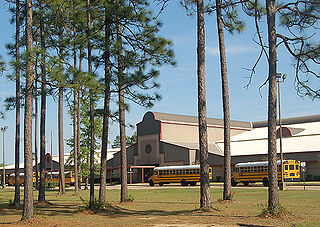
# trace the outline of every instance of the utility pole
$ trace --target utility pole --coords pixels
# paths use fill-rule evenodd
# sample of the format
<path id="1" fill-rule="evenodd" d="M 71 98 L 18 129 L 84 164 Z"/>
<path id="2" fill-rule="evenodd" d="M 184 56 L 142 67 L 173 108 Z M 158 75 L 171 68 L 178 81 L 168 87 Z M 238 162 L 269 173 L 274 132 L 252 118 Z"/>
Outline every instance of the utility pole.
<path id="1" fill-rule="evenodd" d="M 284 74 L 282 77 L 281 73 L 277 73 L 277 77 L 278 91 L 278 98 L 279 116 L 279 134 L 280 150 L 281 168 L 281 182 L 279 186 L 279 188 L 281 191 L 285 189 L 284 175 L 283 164 L 283 159 L 282 142 L 282 132 L 281 115 L 281 111 L 280 94 L 280 82 L 284 82 L 287 76 L 287 74 Z"/>
<path id="2" fill-rule="evenodd" d="M 53 181 L 52 176 L 53 161 L 52 160 L 53 156 L 52 141 L 52 130 L 51 132 L 51 159 L 50 163 L 51 175 L 51 181 Z"/>

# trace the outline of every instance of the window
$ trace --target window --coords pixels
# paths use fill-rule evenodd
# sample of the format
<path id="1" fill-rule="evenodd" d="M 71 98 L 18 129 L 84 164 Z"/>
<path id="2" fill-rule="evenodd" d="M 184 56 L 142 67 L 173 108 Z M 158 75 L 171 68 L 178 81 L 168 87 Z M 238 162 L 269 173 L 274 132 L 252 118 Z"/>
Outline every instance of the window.
<path id="1" fill-rule="evenodd" d="M 288 165 L 285 165 L 285 170 L 288 170 Z"/>
<path id="2" fill-rule="evenodd" d="M 292 133 L 290 129 L 286 127 L 281 127 L 282 131 L 282 137 L 292 137 Z M 276 132 L 276 138 L 279 139 L 280 137 L 280 128 L 278 128 Z"/>
<path id="3" fill-rule="evenodd" d="M 187 169 L 186 172 L 186 174 L 189 174 L 189 169 Z"/>
<path id="4" fill-rule="evenodd" d="M 292 170 L 294 170 L 294 165 L 289 165 L 289 169 Z"/>
<path id="5" fill-rule="evenodd" d="M 175 175 L 176 174 L 176 170 L 172 170 L 174 171 L 171 173 Z"/>
<path id="6" fill-rule="evenodd" d="M 299 170 L 299 165 L 296 165 L 296 170 Z"/>
<path id="7" fill-rule="evenodd" d="M 199 168 L 198 170 L 197 168 L 196 173 L 199 174 L 200 172 Z"/>

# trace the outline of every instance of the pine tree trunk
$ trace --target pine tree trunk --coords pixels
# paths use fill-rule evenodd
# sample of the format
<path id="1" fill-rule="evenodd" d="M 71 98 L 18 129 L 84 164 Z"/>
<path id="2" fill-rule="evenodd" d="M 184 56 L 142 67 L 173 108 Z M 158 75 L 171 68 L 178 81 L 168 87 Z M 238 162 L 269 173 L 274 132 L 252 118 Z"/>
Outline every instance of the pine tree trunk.
<path id="1" fill-rule="evenodd" d="M 94 107 L 93 92 L 91 88 L 89 89 L 90 103 L 90 202 L 89 207 L 90 209 L 94 209 L 94 151 L 95 141 L 94 134 L 95 136 L 94 127 Z M 87 32 L 88 52 L 88 70 L 89 76 L 92 76 L 92 72 L 91 51 L 91 19 L 90 4 L 90 0 L 87 0 L 87 24 L 88 28 Z"/>
<path id="2" fill-rule="evenodd" d="M 198 42 L 197 51 L 198 63 L 198 67 L 197 71 L 198 75 L 198 107 L 199 129 L 199 136 L 200 158 L 200 167 L 201 171 L 200 178 L 200 187 L 201 191 L 200 206 L 201 209 L 207 209 L 212 208 L 210 187 L 208 157 L 207 129 L 206 104 L 205 79 L 205 41 L 204 18 L 204 4 L 203 0 L 197 0 L 197 24 L 198 32 L 197 30 Z"/>
<path id="3" fill-rule="evenodd" d="M 120 201 L 123 202 L 127 201 L 128 196 L 127 179 L 127 166 L 126 147 L 126 143 L 125 120 L 124 98 L 123 81 L 123 66 L 122 59 L 123 55 L 122 48 L 122 36 L 121 25 L 120 20 L 119 13 L 118 11 L 117 20 L 117 41 L 119 46 L 118 55 L 118 78 L 119 96 L 118 94 L 119 100 L 119 116 L 120 138 L 120 143 L 121 165 L 121 197 Z M 118 10 L 120 6 L 119 0 L 117 0 Z"/>
<path id="4" fill-rule="evenodd" d="M 42 51 L 41 56 L 41 78 L 42 82 L 41 87 L 41 98 L 40 129 L 40 173 L 39 190 L 38 201 L 40 202 L 44 202 L 45 200 L 45 163 L 46 141 L 46 135 L 45 137 L 46 129 L 46 95 L 47 91 L 46 84 L 46 79 L 45 58 L 45 45 L 44 28 L 44 24 L 43 19 L 42 17 L 40 23 L 41 43 L 41 47 Z M 43 8 L 43 0 L 41 0 L 40 5 L 41 11 Z"/>
<path id="5" fill-rule="evenodd" d="M 216 12 L 217 16 L 218 34 L 219 38 L 220 60 L 221 69 L 222 87 L 223 108 L 224 116 L 224 183 L 223 200 L 231 200 L 231 161 L 230 138 L 230 122 L 229 99 L 228 84 L 226 59 L 225 48 L 224 34 L 221 7 L 221 0 L 216 0 Z"/>
<path id="6" fill-rule="evenodd" d="M 81 99 L 81 87 L 80 89 L 77 93 L 77 100 L 78 98 L 77 107 L 77 144 L 78 142 L 77 150 L 77 154 L 79 158 L 78 163 L 78 173 L 81 173 L 81 163 L 82 161 L 80 157 L 81 151 L 81 145 L 80 147 L 81 141 L 81 113 L 80 107 Z M 80 49 L 79 67 L 79 72 L 83 71 L 82 70 L 82 49 Z M 79 186 L 79 190 L 81 190 L 81 187 L 82 179 L 83 178 L 79 177 L 79 182 L 78 180 Z"/>
<path id="7" fill-rule="evenodd" d="M 81 167 L 80 150 L 81 152 L 80 147 L 81 125 L 80 119 L 81 121 L 80 114 L 80 91 L 78 91 L 77 94 L 77 100 L 78 98 L 77 107 L 77 143 L 78 143 L 77 148 L 77 152 L 78 160 L 79 158 L 77 165 L 78 163 L 78 173 L 81 173 Z M 80 191 L 81 189 L 81 184 L 82 178 L 78 176 L 78 187 Z M 79 65 L 81 63 L 80 61 Z"/>
<path id="8" fill-rule="evenodd" d="M 64 161 L 64 148 L 63 129 L 63 87 L 59 87 L 59 94 L 58 113 L 58 126 L 59 154 L 59 194 L 64 194 L 66 193 L 65 188 L 65 180 Z"/>
<path id="9" fill-rule="evenodd" d="M 108 135 L 109 117 L 110 95 L 110 84 L 111 80 L 110 69 L 110 33 L 110 23 L 108 14 L 108 10 L 106 7 L 105 12 L 105 67 L 105 88 L 104 95 L 105 93 L 104 101 L 103 124 L 102 146 L 101 153 L 101 163 L 100 182 L 99 199 L 104 202 L 106 201 L 106 185 L 107 165 L 106 166 L 107 159 L 107 155 Z"/>
<path id="10" fill-rule="evenodd" d="M 77 149 L 78 144 L 77 137 L 77 92 L 75 88 L 73 91 L 74 106 L 73 104 L 73 109 L 74 107 L 73 116 L 73 130 L 74 148 L 74 171 L 75 187 L 74 194 L 76 197 L 79 193 L 78 186 L 78 156 L 77 152 L 78 148 Z M 74 69 L 76 69 L 76 50 L 74 46 Z"/>
<path id="11" fill-rule="evenodd" d="M 15 191 L 14 202 L 14 206 L 18 207 L 20 204 L 20 178 L 19 174 L 20 150 L 20 92 L 20 50 L 19 52 L 20 44 L 19 40 L 20 38 L 20 1 L 18 0 L 16 2 L 16 16 L 15 14 L 16 22 L 16 40 L 15 44 L 16 56 L 16 125 L 15 146 Z"/>
<path id="12" fill-rule="evenodd" d="M 276 50 L 276 35 L 275 20 L 276 8 L 274 0 L 266 0 L 268 31 L 269 55 L 269 86 L 268 109 L 268 151 L 269 173 L 269 189 L 268 187 L 269 194 L 268 203 L 268 207 L 273 209 L 278 209 L 279 203 L 278 187 L 277 170 L 277 158 L 276 135 L 276 119 L 277 111 L 276 106 L 277 102 L 276 81 L 276 63 L 277 59 Z"/>
<path id="13" fill-rule="evenodd" d="M 37 82 L 35 79 L 35 94 L 34 98 L 35 102 L 35 109 L 34 113 L 35 117 L 35 124 L 34 122 L 35 128 L 35 135 L 34 139 L 35 143 L 34 147 L 35 149 L 35 165 L 36 189 L 38 190 L 39 186 L 38 188 L 38 106 L 37 89 Z"/>
<path id="14" fill-rule="evenodd" d="M 33 218 L 34 211 L 33 206 L 33 183 L 32 152 L 32 113 L 33 105 L 32 107 L 33 99 L 33 58 L 32 60 L 33 52 L 33 48 L 32 25 L 33 21 L 32 16 L 32 0 L 26 0 L 26 41 L 27 55 L 26 78 L 25 108 L 24 125 L 24 189 L 24 204 L 23 209 L 22 220 Z"/>

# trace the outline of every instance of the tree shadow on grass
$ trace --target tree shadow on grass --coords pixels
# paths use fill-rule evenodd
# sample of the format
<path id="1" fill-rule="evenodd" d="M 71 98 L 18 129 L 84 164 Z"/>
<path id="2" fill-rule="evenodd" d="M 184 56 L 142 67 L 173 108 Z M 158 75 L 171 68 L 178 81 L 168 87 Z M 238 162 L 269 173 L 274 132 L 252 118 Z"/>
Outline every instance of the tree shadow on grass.
<path id="1" fill-rule="evenodd" d="M 215 208 L 208 210 L 210 211 L 206 211 L 199 209 L 188 209 L 176 211 L 170 211 L 158 209 L 142 210 L 144 211 L 125 208 L 115 205 L 111 205 L 109 204 L 105 209 L 94 212 L 99 215 L 111 217 L 110 218 L 122 217 L 135 215 L 140 216 L 148 215 L 155 216 L 163 216 L 161 217 L 180 215 L 180 216 L 185 215 L 191 216 L 210 217 L 226 217 L 243 218 L 247 218 L 252 216 L 229 215 L 223 214 L 221 214 L 221 210 L 215 209 Z"/>

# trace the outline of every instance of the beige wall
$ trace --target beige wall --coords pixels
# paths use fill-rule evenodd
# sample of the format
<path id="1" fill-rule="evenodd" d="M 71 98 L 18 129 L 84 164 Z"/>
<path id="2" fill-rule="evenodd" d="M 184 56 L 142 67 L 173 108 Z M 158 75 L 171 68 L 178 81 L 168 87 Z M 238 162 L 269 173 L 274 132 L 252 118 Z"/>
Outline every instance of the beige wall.
<path id="1" fill-rule="evenodd" d="M 162 122 L 161 125 L 161 132 L 162 140 L 166 141 L 175 142 L 198 142 L 198 126 L 194 124 L 183 125 L 181 124 L 166 123 Z M 209 142 L 213 142 L 218 141 L 223 139 L 223 128 L 214 127 L 212 126 L 208 126 L 208 140 Z M 233 129 L 231 129 L 231 136 L 233 136 L 245 132 L 245 130 Z"/>

